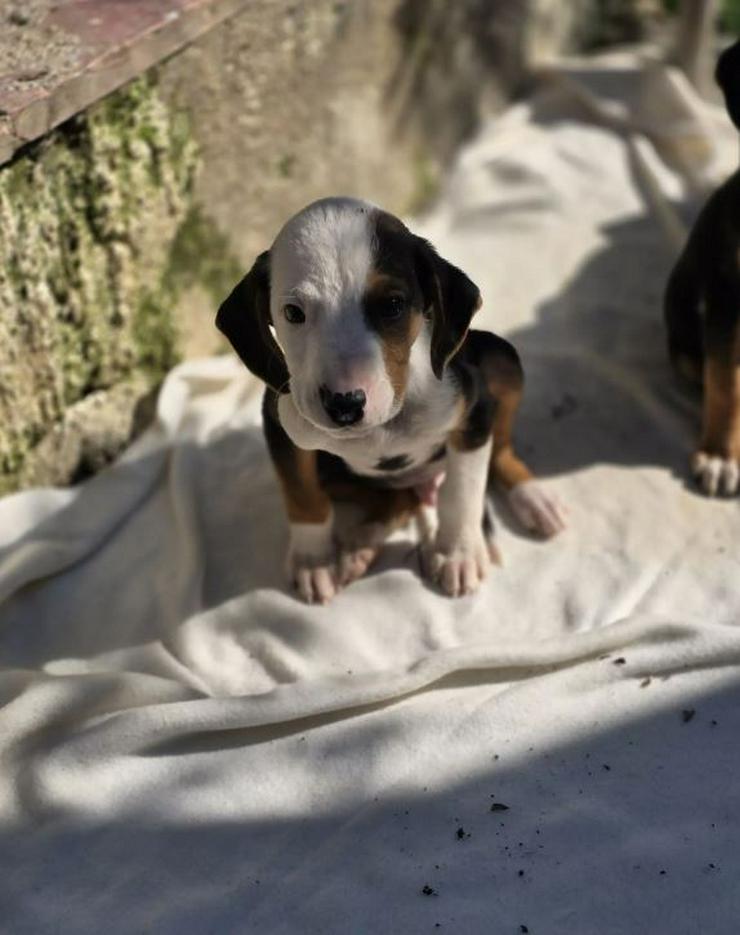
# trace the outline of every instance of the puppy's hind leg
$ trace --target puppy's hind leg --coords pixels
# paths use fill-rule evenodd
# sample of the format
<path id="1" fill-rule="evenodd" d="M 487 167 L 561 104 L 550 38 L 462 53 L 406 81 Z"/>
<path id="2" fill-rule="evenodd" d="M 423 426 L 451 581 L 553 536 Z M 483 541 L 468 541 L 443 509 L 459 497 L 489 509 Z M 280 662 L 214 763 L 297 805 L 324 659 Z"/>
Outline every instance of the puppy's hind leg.
<path id="1" fill-rule="evenodd" d="M 489 389 L 498 402 L 493 425 L 493 445 L 490 464 L 490 476 L 507 494 L 509 505 L 521 524 L 529 531 L 542 536 L 551 537 L 563 530 L 567 524 L 567 510 L 558 498 L 544 487 L 534 476 L 528 467 L 515 453 L 512 440 L 513 423 L 523 394 L 523 373 L 516 351 L 507 343 L 507 353 L 496 362 L 489 377 Z"/>
<path id="2" fill-rule="evenodd" d="M 361 484 L 344 483 L 340 486 L 329 486 L 328 490 L 336 501 L 346 500 L 354 506 L 359 506 L 363 512 L 360 520 L 337 528 L 339 551 L 338 573 L 340 585 L 345 586 L 362 577 L 375 560 L 382 546 L 393 531 L 405 525 L 416 512 L 419 502 L 413 490 L 399 489 L 380 490 Z"/>

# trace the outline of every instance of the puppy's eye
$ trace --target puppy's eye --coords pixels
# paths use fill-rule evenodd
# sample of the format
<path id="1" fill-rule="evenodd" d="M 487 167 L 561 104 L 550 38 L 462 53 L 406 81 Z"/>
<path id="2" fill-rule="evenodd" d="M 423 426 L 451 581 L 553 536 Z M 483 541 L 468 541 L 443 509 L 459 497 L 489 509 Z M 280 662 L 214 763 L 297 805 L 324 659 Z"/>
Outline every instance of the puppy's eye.
<path id="1" fill-rule="evenodd" d="M 305 313 L 297 305 L 291 304 L 286 304 L 283 308 L 283 312 L 287 321 L 293 324 L 300 324 L 305 322 Z"/>
<path id="2" fill-rule="evenodd" d="M 381 313 L 384 320 L 388 321 L 392 321 L 401 317 L 405 311 L 407 306 L 405 297 L 397 294 L 389 296 L 383 303 L 381 309 Z"/>

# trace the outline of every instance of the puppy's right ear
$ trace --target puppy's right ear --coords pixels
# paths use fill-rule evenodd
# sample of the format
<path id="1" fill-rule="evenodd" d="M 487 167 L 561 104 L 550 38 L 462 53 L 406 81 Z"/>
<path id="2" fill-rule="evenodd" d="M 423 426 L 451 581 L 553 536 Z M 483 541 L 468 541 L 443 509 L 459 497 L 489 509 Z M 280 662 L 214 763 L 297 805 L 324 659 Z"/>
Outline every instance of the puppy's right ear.
<path id="1" fill-rule="evenodd" d="M 216 319 L 216 326 L 227 338 L 246 367 L 275 391 L 281 393 L 288 393 L 289 374 L 283 355 L 270 329 L 270 256 L 268 251 L 260 255 L 247 275 L 240 281 L 220 307 Z"/>
<path id="2" fill-rule="evenodd" d="M 735 126 L 740 130 L 740 39 L 723 52 L 718 61 L 715 73 L 716 80 L 724 94 L 727 110 Z"/>

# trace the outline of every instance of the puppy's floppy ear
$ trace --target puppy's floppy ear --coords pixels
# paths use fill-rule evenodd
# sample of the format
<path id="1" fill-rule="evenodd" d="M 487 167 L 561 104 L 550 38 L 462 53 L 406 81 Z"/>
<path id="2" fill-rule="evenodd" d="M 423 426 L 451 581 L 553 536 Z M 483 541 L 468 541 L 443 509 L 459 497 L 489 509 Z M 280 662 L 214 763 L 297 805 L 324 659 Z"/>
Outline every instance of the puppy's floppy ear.
<path id="1" fill-rule="evenodd" d="M 740 39 L 723 52 L 718 61 L 715 73 L 716 80 L 724 94 L 727 110 L 735 126 L 740 130 Z"/>
<path id="2" fill-rule="evenodd" d="M 236 286 L 219 308 L 216 319 L 216 326 L 225 335 L 240 358 L 247 368 L 277 392 L 288 392 L 289 375 L 283 355 L 270 330 L 270 275 L 269 270 L 270 256 L 268 251 L 260 255 L 249 272 Z"/>
<path id="3" fill-rule="evenodd" d="M 462 271 L 439 256 L 433 246 L 424 239 L 416 237 L 416 259 L 417 273 L 424 297 L 425 313 L 432 319 L 431 362 L 434 374 L 441 380 L 446 365 L 462 343 L 474 314 L 481 306 L 481 297 L 478 288 Z"/>

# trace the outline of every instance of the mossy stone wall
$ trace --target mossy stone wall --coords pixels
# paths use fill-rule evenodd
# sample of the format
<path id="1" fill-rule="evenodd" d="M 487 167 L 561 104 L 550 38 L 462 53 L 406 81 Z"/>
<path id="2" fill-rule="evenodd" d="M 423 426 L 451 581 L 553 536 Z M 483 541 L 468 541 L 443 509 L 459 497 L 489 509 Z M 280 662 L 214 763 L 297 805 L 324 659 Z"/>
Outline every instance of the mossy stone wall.
<path id="1" fill-rule="evenodd" d="M 75 426 L 75 407 L 91 395 L 98 401 L 95 413 L 104 450 L 96 452 L 92 469 L 114 455 L 130 434 L 133 401 L 155 385 L 180 356 L 174 310 L 179 293 L 202 274 L 214 297 L 237 273 L 224 238 L 217 235 L 193 201 L 199 158 L 187 114 L 161 101 L 156 69 L 114 94 L 26 150 L 0 171 L 0 494 L 32 482 L 60 482 L 85 471 L 82 434 L 85 424 Z M 66 419 L 72 433 L 50 433 Z"/>

